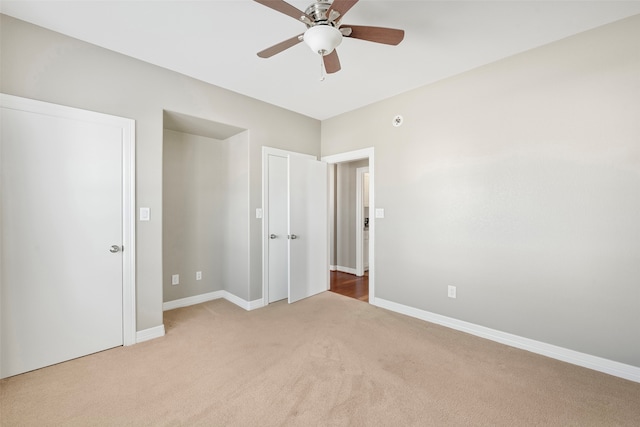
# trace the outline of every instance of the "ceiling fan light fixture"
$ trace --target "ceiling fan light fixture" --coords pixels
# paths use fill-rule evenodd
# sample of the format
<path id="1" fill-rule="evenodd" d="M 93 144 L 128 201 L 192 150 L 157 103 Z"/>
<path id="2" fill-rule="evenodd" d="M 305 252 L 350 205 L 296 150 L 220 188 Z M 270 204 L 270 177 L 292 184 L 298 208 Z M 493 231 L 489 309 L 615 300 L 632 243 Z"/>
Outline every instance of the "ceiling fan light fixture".
<path id="1" fill-rule="evenodd" d="M 329 54 L 342 42 L 342 34 L 339 30 L 332 26 L 327 24 L 319 24 L 307 29 L 304 35 L 304 41 L 314 52 L 324 56 Z"/>

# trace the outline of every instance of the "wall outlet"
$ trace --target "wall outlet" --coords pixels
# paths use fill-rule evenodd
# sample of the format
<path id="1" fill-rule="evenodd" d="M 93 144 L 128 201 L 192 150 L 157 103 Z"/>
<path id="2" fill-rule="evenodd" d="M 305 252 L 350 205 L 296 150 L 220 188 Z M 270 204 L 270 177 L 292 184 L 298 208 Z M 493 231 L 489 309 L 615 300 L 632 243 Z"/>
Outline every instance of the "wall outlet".
<path id="1" fill-rule="evenodd" d="M 456 298 L 456 286 L 453 286 L 449 285 L 448 288 L 448 297 L 451 298 Z"/>
<path id="2" fill-rule="evenodd" d="M 196 274 L 196 280 L 202 280 L 202 273 L 201 271 L 197 271 Z"/>
<path id="3" fill-rule="evenodd" d="M 172 275 L 172 285 L 178 285 L 179 283 L 179 274 L 176 274 Z"/>

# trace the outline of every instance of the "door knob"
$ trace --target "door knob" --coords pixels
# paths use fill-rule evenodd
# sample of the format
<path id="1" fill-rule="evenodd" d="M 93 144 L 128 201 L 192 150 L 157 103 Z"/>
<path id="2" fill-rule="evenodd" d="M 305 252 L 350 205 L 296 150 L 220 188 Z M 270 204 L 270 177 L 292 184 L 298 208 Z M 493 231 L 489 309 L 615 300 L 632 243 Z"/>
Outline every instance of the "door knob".
<path id="1" fill-rule="evenodd" d="M 120 252 L 121 249 L 120 246 L 116 245 L 112 245 L 109 250 L 112 253 L 116 253 Z"/>
<path id="2" fill-rule="evenodd" d="M 278 236 L 274 234 L 270 234 L 270 239 L 276 239 L 277 237 Z"/>
<path id="3" fill-rule="evenodd" d="M 290 239 L 294 240 L 292 239 L 297 239 L 298 236 L 294 234 L 293 233 L 290 237 Z"/>

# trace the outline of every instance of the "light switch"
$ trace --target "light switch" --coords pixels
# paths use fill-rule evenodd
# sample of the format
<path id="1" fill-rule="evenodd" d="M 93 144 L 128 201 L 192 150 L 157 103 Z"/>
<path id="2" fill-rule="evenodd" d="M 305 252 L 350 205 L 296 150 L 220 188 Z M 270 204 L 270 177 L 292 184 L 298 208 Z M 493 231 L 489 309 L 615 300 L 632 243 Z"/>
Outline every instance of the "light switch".
<path id="1" fill-rule="evenodd" d="M 384 208 L 376 208 L 375 211 L 375 217 L 378 218 L 384 218 L 385 216 Z"/>
<path id="2" fill-rule="evenodd" d="M 141 209 L 140 207 L 140 221 L 149 221 L 150 219 L 150 208 L 146 207 L 142 207 Z"/>

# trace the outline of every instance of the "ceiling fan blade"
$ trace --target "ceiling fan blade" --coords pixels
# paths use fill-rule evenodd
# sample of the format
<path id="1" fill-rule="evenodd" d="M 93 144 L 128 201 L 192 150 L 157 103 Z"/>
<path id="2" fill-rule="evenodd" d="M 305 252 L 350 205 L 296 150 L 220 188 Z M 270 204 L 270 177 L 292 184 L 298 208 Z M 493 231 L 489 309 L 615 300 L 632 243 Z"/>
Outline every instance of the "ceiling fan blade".
<path id="1" fill-rule="evenodd" d="M 300 21 L 302 16 L 312 20 L 309 16 L 295 7 L 286 2 L 282 0 L 254 0 L 254 1 L 291 17 L 299 21 Z"/>
<path id="2" fill-rule="evenodd" d="M 391 45 L 397 45 L 404 39 L 404 30 L 379 27 L 348 25 L 345 24 L 341 26 L 340 30 L 350 28 L 352 33 L 346 37 Z"/>
<path id="3" fill-rule="evenodd" d="M 258 56 L 262 58 L 268 58 L 273 56 L 301 42 L 301 38 L 302 34 L 291 38 L 281 42 L 262 51 L 258 52 Z"/>
<path id="4" fill-rule="evenodd" d="M 331 11 L 335 10 L 339 13 L 341 17 L 356 4 L 359 0 L 334 0 L 327 12 L 326 11 L 327 16 L 330 16 Z"/>
<path id="5" fill-rule="evenodd" d="M 331 53 L 323 57 L 324 64 L 326 72 L 330 74 L 339 71 L 341 68 L 340 62 L 335 48 Z"/>

